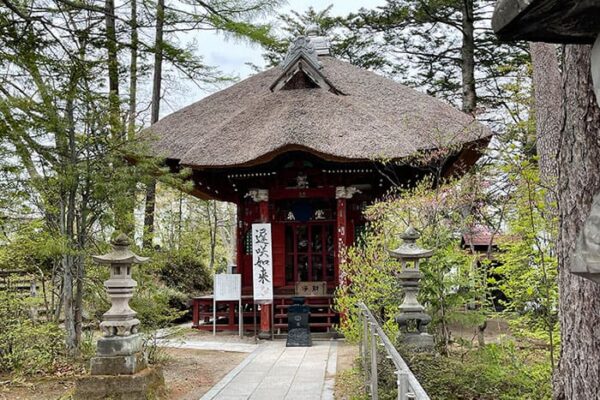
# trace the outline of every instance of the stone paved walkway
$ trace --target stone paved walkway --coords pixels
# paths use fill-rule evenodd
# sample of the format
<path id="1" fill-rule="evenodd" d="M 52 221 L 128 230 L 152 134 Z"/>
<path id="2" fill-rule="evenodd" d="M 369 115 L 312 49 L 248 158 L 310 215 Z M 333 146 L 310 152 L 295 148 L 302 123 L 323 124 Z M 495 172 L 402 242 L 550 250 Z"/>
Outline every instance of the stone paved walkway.
<path id="1" fill-rule="evenodd" d="M 337 358 L 337 344 L 336 340 L 324 341 L 314 341 L 312 347 L 304 348 L 286 348 L 283 340 L 263 343 L 238 366 L 227 375 L 207 393 L 200 400 L 240 400 L 244 399 L 259 400 L 333 400 Z"/>

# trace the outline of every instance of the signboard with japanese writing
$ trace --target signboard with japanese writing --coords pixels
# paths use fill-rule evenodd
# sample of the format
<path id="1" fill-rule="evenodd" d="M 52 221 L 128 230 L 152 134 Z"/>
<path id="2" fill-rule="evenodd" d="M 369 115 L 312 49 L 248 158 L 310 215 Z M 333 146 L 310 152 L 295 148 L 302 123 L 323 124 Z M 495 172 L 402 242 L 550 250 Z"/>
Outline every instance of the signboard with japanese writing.
<path id="1" fill-rule="evenodd" d="M 242 311 L 241 292 L 241 275 L 237 274 L 216 274 L 214 278 L 213 315 L 213 335 L 216 335 L 217 315 L 217 302 L 220 301 L 227 301 L 225 302 L 238 301 L 238 310 Z M 241 338 L 243 335 L 243 312 L 238 311 L 239 325 L 239 334 Z M 231 303 L 228 307 L 234 307 Z"/>
<path id="2" fill-rule="evenodd" d="M 241 275 L 237 274 L 217 274 L 214 278 L 214 291 L 215 301 L 237 301 L 241 299 Z"/>
<path id="3" fill-rule="evenodd" d="M 252 224 L 252 239 L 253 273 L 253 286 L 254 300 L 258 302 L 269 303 L 273 302 L 273 265 L 272 250 L 271 225 L 267 223 Z"/>

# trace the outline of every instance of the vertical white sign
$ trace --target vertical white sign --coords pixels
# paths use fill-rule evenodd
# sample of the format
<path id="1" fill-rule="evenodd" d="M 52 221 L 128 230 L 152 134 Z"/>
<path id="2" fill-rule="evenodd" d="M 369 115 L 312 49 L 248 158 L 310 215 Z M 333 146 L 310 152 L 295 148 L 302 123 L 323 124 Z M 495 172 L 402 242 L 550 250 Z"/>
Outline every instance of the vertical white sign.
<path id="1" fill-rule="evenodd" d="M 273 299 L 273 270 L 272 247 L 271 225 L 267 223 L 252 224 L 252 244 L 253 266 L 253 285 L 254 301 L 262 303 L 272 303 Z"/>

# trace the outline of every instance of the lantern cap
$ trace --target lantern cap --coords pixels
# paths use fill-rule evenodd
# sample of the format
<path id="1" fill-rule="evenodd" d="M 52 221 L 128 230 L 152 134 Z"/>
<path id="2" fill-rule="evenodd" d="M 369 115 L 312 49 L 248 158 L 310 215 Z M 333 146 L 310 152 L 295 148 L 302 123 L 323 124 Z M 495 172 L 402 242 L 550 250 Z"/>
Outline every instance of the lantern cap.
<path id="1" fill-rule="evenodd" d="M 428 258 L 432 256 L 434 250 L 428 250 L 422 248 L 416 244 L 416 241 L 420 236 L 419 232 L 411 226 L 409 226 L 404 233 L 399 236 L 403 239 L 403 243 L 395 250 L 389 250 L 390 256 L 397 259 L 411 259 Z"/>
<path id="2" fill-rule="evenodd" d="M 400 235 L 400 238 L 404 240 L 405 242 L 408 241 L 416 241 L 419 237 L 420 239 L 420 235 L 416 229 L 415 229 L 411 226 L 409 226 L 405 231 L 405 232 Z"/>
<path id="3" fill-rule="evenodd" d="M 111 252 L 103 255 L 91 256 L 96 263 L 103 264 L 140 264 L 148 261 L 149 257 L 142 257 L 137 255 L 130 250 L 129 247 L 131 243 L 130 239 L 123 232 L 110 242 L 113 248 Z"/>

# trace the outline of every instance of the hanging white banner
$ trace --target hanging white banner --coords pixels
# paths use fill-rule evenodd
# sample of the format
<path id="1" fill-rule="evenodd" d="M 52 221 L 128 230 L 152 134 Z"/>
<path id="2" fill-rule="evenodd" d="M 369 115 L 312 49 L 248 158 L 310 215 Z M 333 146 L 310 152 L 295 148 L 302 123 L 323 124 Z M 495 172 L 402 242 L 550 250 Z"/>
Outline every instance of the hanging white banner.
<path id="1" fill-rule="evenodd" d="M 272 247 L 271 225 L 267 223 L 252 224 L 252 244 L 253 266 L 253 294 L 255 302 L 264 303 L 272 303 L 273 299 L 273 270 Z"/>

